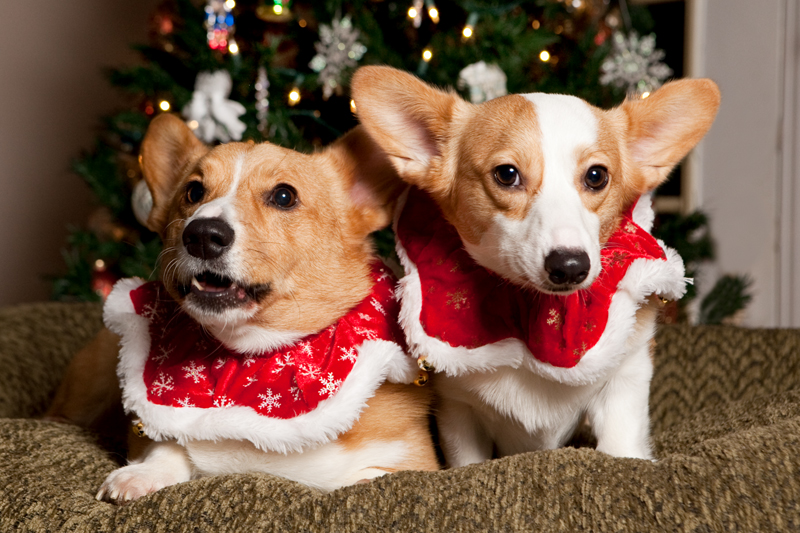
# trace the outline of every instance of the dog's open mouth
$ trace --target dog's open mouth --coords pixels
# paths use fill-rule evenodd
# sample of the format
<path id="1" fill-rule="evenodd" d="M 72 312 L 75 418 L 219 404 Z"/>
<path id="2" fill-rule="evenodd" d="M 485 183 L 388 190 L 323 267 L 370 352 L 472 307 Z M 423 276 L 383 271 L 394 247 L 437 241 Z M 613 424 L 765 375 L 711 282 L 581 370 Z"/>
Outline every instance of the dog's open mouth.
<path id="1" fill-rule="evenodd" d="M 270 290 L 269 284 L 259 284 L 247 285 L 222 275 L 210 271 L 206 271 L 194 276 L 189 284 L 179 287 L 183 297 L 190 297 L 194 303 L 211 311 L 219 311 L 233 307 L 237 307 L 259 302 Z"/>

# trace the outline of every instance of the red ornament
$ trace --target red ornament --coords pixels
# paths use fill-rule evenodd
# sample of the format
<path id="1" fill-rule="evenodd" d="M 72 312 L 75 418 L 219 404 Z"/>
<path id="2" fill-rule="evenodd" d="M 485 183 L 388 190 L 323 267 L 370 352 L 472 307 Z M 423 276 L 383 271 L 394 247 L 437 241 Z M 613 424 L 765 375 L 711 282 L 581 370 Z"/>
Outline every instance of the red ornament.
<path id="1" fill-rule="evenodd" d="M 105 301 L 112 289 L 114 285 L 120 278 L 107 270 L 103 261 L 99 259 L 95 264 L 91 279 L 91 287 L 93 291 Z"/>

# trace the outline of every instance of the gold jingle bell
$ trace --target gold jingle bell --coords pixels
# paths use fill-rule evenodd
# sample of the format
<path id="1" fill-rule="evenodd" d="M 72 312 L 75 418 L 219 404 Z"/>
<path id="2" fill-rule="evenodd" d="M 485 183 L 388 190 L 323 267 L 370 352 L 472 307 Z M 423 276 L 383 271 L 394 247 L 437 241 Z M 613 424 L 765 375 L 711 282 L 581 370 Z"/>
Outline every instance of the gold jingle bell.
<path id="1" fill-rule="evenodd" d="M 142 438 L 146 436 L 145 435 L 144 424 L 140 421 L 134 421 L 133 427 L 133 431 L 135 435 Z"/>
<path id="2" fill-rule="evenodd" d="M 414 384 L 420 387 L 424 386 L 428 383 L 429 379 L 429 373 L 421 369 L 417 377 L 414 381 Z"/>
<path id="3" fill-rule="evenodd" d="M 424 372 L 434 372 L 434 367 L 427 359 L 425 355 L 418 356 L 417 363 L 420 369 Z"/>

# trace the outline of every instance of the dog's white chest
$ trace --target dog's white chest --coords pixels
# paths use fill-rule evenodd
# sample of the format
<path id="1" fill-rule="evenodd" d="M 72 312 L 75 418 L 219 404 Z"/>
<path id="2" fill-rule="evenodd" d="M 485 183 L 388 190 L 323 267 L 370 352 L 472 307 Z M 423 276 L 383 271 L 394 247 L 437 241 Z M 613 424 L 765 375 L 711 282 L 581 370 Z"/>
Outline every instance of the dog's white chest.
<path id="1" fill-rule="evenodd" d="M 478 421 L 497 446 L 501 456 L 539 449 L 550 449 L 560 446 L 569 438 L 591 399 L 605 382 L 579 386 L 565 385 L 545 379 L 530 371 L 505 367 L 489 373 L 437 378 L 437 389 L 443 397 L 471 405 Z"/>

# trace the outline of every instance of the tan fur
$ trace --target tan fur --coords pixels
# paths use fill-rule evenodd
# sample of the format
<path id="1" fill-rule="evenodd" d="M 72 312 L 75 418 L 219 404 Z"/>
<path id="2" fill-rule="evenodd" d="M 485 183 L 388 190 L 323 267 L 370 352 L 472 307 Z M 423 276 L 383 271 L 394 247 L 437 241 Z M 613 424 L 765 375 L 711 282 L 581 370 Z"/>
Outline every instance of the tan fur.
<path id="1" fill-rule="evenodd" d="M 537 194 L 543 170 L 539 131 L 534 107 L 520 95 L 509 95 L 478 105 L 467 103 L 452 93 L 436 90 L 413 76 L 387 67 L 363 67 L 355 74 L 352 84 L 360 120 L 375 139 L 390 155 L 402 178 L 430 193 L 464 240 L 476 244 L 495 215 L 502 212 L 509 219 L 523 219 Z M 673 168 L 710 128 L 720 101 L 719 89 L 709 80 L 678 80 L 667 84 L 646 99 L 632 98 L 613 110 L 592 109 L 599 123 L 597 143 L 574 155 L 579 162 L 575 182 L 587 209 L 597 214 L 601 221 L 601 244 L 615 231 L 620 214 L 637 198 L 661 184 Z M 511 164 L 518 168 L 524 179 L 522 192 L 499 188 L 494 182 L 492 172 L 499 164 Z M 599 192 L 588 190 L 580 184 L 584 173 L 591 165 L 604 165 L 610 173 L 609 186 Z M 394 115 L 411 115 L 413 119 L 400 120 Z M 686 116 L 690 119 L 675 121 L 674 116 Z"/>
<path id="2" fill-rule="evenodd" d="M 376 392 L 375 396 L 368 401 L 368 406 L 352 429 L 339 437 L 338 442 L 348 449 L 355 450 L 377 440 L 390 441 L 415 441 L 423 443 L 431 439 L 427 419 L 430 396 L 430 389 L 417 387 L 411 389 L 405 385 L 385 383 Z M 438 469 L 438 462 L 432 446 L 422 446 L 414 457 L 410 457 L 404 469 L 409 470 L 431 471 Z M 373 465 L 377 469 L 390 470 L 379 465 Z"/>
<path id="3" fill-rule="evenodd" d="M 93 341 L 81 350 L 71 361 L 54 399 L 44 416 L 48 419 L 66 421 L 101 432 L 121 414 L 121 393 L 116 374 L 116 368 L 119 337 L 106 329 L 102 329 Z M 119 406 L 115 411 L 114 406 Z"/>
<path id="4" fill-rule="evenodd" d="M 173 297 L 180 302 L 174 261 L 186 220 L 200 205 L 226 194 L 232 185 L 234 170 L 240 161 L 242 181 L 236 196 L 237 210 L 246 214 L 241 221 L 246 230 L 235 237 L 244 243 L 248 284 L 269 283 L 272 288 L 246 325 L 311 334 L 328 327 L 369 294 L 372 286 L 369 272 L 374 253 L 368 234 L 388 224 L 400 182 L 382 152 L 359 127 L 325 150 L 308 155 L 269 144 L 232 143 L 211 149 L 201 144 L 179 118 L 164 114 L 153 120 L 143 143 L 141 164 L 155 203 L 147 225 L 161 234 L 165 247 L 161 260 L 163 281 Z M 372 440 L 393 439 L 411 443 L 419 452 L 400 469 L 434 470 L 438 468 L 428 427 L 429 396 L 413 386 L 383 385 L 369 403 L 356 426 L 339 438 L 347 448 L 356 448 Z M 115 373 L 118 338 L 105 329 L 94 342 L 76 355 L 48 415 L 84 425 L 98 417 L 97 413 L 119 403 L 119 389 Z M 268 195 L 277 184 L 288 184 L 298 189 L 299 205 L 285 212 L 267 204 Z M 186 183 L 200 179 L 206 191 L 203 201 L 192 206 L 185 198 Z M 150 440 L 133 437 L 131 452 L 142 451 Z"/>
<path id="5" fill-rule="evenodd" d="M 243 221 L 249 230 L 242 236 L 246 241 L 251 283 L 270 283 L 273 290 L 258 313 L 248 324 L 279 330 L 290 330 L 308 333 L 319 331 L 331 323 L 331 316 L 340 316 L 368 295 L 371 285 L 368 275 L 372 252 L 367 235 L 386 225 L 399 186 L 380 151 L 362 131 L 355 130 L 326 150 L 308 155 L 269 144 L 228 143 L 209 152 L 196 146 L 197 140 L 179 133 L 187 127 L 180 121 L 164 114 L 151 125 L 153 144 L 165 137 L 181 140 L 184 149 L 172 152 L 172 164 L 160 154 L 153 165 L 149 164 L 147 154 L 155 151 L 147 139 L 143 144 L 143 166 L 145 178 L 154 194 L 153 220 L 176 221 L 151 228 L 162 234 L 166 250 L 160 262 L 167 267 L 174 260 L 184 227 L 182 222 L 201 206 L 188 204 L 181 193 L 159 202 L 155 190 L 183 191 L 190 180 L 200 179 L 207 191 L 204 202 L 227 194 L 237 159 L 245 158 L 241 172 L 248 187 L 240 188 L 238 200 L 250 215 Z M 279 183 L 297 187 L 302 208 L 283 212 L 265 206 L 265 197 Z M 179 300 L 173 270 L 165 268 L 163 280 L 173 297 Z M 375 194 L 355 190 L 355 203 L 349 194 L 354 187 L 365 187 L 364 182 Z"/>

